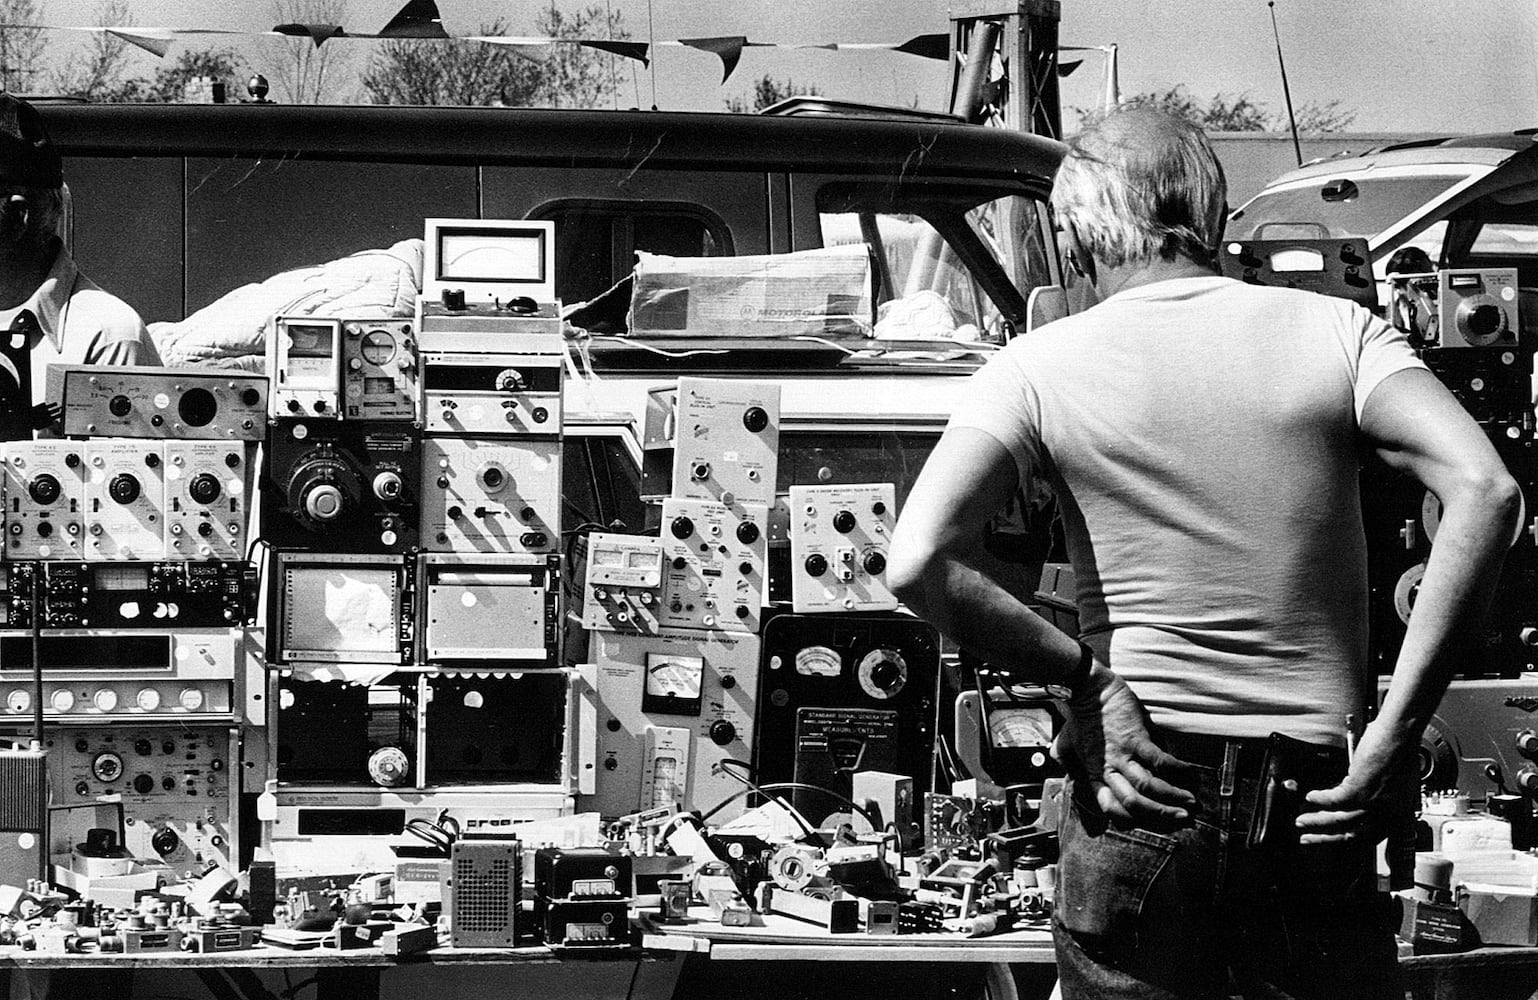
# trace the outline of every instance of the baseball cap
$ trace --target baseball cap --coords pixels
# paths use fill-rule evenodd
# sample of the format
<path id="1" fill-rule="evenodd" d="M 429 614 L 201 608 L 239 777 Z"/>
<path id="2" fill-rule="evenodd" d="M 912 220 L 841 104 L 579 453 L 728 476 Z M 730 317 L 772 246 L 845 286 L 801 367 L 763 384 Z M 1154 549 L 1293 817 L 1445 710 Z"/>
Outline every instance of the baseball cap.
<path id="1" fill-rule="evenodd" d="M 7 93 L 0 93 L 0 184 L 57 189 L 63 183 L 61 157 L 49 138 L 40 115 L 32 105 Z"/>

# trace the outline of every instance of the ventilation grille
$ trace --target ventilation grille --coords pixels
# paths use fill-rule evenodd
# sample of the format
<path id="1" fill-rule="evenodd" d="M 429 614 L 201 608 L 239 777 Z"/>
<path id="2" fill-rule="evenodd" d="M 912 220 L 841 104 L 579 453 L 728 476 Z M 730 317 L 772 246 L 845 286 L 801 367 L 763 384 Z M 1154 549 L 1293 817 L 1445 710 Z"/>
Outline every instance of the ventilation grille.
<path id="1" fill-rule="evenodd" d="M 41 827 L 42 791 L 45 779 L 45 756 L 33 751 L 0 751 L 0 831 L 36 831 Z"/>
<path id="2" fill-rule="evenodd" d="M 452 870 L 451 936 L 456 946 L 509 947 L 515 945 L 515 922 L 521 890 L 521 851 L 516 843 L 501 842 L 491 843 L 458 842 L 453 847 Z"/>

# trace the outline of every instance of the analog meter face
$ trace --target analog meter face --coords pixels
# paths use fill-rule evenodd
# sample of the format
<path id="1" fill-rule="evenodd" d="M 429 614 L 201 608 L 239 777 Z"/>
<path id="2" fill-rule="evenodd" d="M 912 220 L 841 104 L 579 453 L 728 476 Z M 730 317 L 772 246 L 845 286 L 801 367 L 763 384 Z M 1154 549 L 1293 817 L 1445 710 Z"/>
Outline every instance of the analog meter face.
<path id="1" fill-rule="evenodd" d="M 704 663 L 703 657 L 678 655 L 667 653 L 647 653 L 643 711 L 676 714 L 699 715 L 701 710 Z"/>
<path id="2" fill-rule="evenodd" d="M 394 337 L 384 330 L 374 329 L 367 332 L 362 336 L 361 351 L 363 358 L 373 365 L 382 366 L 391 360 L 395 354 L 396 346 Z"/>

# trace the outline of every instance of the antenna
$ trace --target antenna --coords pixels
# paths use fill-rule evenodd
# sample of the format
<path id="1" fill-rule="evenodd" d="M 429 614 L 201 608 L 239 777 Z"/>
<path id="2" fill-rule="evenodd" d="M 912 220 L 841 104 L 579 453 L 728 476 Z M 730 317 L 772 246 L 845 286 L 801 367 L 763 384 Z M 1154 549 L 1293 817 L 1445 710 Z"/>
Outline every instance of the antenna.
<path id="1" fill-rule="evenodd" d="M 1295 153 L 1297 165 L 1301 166 L 1303 162 L 1297 126 L 1291 98 L 1276 18 L 1274 0 L 1268 0 L 1276 47 L 1285 102 Z"/>

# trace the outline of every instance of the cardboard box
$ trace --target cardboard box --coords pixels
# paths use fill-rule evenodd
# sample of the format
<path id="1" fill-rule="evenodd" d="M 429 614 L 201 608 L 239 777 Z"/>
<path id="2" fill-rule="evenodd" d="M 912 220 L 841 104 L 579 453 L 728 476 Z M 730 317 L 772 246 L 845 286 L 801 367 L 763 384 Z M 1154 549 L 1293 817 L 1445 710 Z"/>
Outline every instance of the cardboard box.
<path id="1" fill-rule="evenodd" d="M 1488 883 L 1465 883 L 1459 887 L 1460 906 L 1472 926 L 1479 945 L 1538 945 L 1538 890 Z"/>
<path id="2" fill-rule="evenodd" d="M 718 337 L 761 338 L 869 336 L 874 322 L 872 270 L 869 247 L 864 243 L 773 255 L 685 258 L 638 252 L 628 326 L 632 337 Z"/>
<path id="3" fill-rule="evenodd" d="M 1418 899 L 1410 890 L 1393 893 L 1401 905 L 1401 920 L 1398 936 L 1413 946 L 1414 953 L 1423 954 L 1461 950 L 1467 946 L 1466 919 L 1461 909 L 1455 904 L 1433 903 Z"/>

